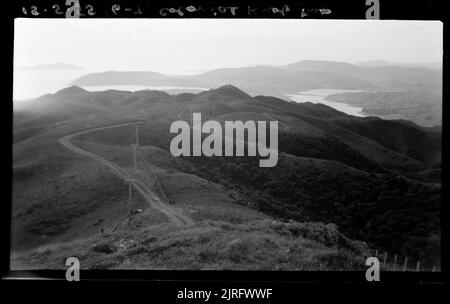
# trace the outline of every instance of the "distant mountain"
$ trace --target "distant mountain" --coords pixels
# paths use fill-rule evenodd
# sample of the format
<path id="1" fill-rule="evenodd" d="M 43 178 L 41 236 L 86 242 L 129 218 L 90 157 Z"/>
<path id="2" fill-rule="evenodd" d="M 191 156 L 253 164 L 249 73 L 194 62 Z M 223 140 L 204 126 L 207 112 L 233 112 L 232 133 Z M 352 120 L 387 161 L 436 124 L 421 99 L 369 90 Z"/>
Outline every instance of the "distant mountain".
<path id="1" fill-rule="evenodd" d="M 361 74 L 363 70 L 359 67 L 349 63 L 343 62 L 326 61 L 316 60 L 305 60 L 286 65 L 281 67 L 288 70 L 299 71 L 313 71 L 330 72 L 334 73 L 341 74 L 356 76 Z"/>
<path id="2" fill-rule="evenodd" d="M 25 66 L 17 68 L 20 70 L 39 71 L 49 71 L 56 70 L 54 71 L 63 70 L 76 70 L 85 69 L 83 68 L 75 65 L 59 62 L 61 63 L 49 64 L 45 64 L 30 66 Z"/>
<path id="3" fill-rule="evenodd" d="M 232 85 L 225 85 L 210 91 L 217 95 L 221 95 L 240 99 L 252 99 L 252 97 L 238 88 Z"/>
<path id="4" fill-rule="evenodd" d="M 128 84 L 152 86 L 178 86 L 211 88 L 228 84 L 232 84 L 244 89 L 252 95 L 258 95 L 258 94 L 282 96 L 288 94 L 294 94 L 305 90 L 323 88 L 354 89 L 358 89 L 375 90 L 380 88 L 366 81 L 359 79 L 350 75 L 345 75 L 338 73 L 326 71 L 297 71 L 275 67 L 261 66 L 256 67 L 219 69 L 204 73 L 192 76 L 169 76 L 152 72 L 109 72 L 94 74 L 89 74 L 75 80 L 72 84 L 85 86 L 94 85 L 124 85 Z"/>
<path id="5" fill-rule="evenodd" d="M 55 96 L 62 96 L 78 94 L 87 93 L 88 91 L 78 86 L 71 86 L 66 88 L 65 88 L 55 93 Z"/>
<path id="6" fill-rule="evenodd" d="M 306 60 L 284 66 L 286 69 L 298 71 L 317 71 L 329 73 L 335 73 L 339 75 L 346 75 L 364 81 L 376 87 L 381 91 L 386 90 L 418 90 L 433 91 L 440 90 L 442 86 L 442 71 L 414 65 L 408 66 L 385 65 L 375 66 L 359 66 L 343 62 L 321 61 Z M 360 90 L 364 90 L 361 86 Z"/>
<path id="7" fill-rule="evenodd" d="M 442 69 L 443 65 L 441 62 L 437 62 L 417 63 L 404 63 L 392 62 L 380 60 L 376 60 L 372 61 L 366 61 L 355 64 L 362 67 L 373 67 L 388 66 L 409 67 L 422 67 L 436 69 Z"/>
<path id="8" fill-rule="evenodd" d="M 179 86 L 211 88 L 227 84 L 233 84 L 243 89 L 252 95 L 274 95 L 281 97 L 290 94 L 295 94 L 301 91 L 316 89 L 341 89 L 379 91 L 386 90 L 420 90 L 431 91 L 438 90 L 442 87 L 441 71 L 422 67 L 385 66 L 365 67 L 343 62 L 304 60 L 299 62 L 279 67 L 263 66 L 219 69 L 191 76 L 170 76 L 153 72 L 109 72 L 93 74 L 89 74 L 75 80 L 72 84 L 79 85 L 136 85 L 159 86 Z"/>
<path id="9" fill-rule="evenodd" d="M 387 66 L 392 65 L 392 62 L 385 61 L 381 60 L 370 60 L 372 61 L 367 61 L 356 63 L 357 66 L 366 67 L 372 67 Z"/>
<path id="10" fill-rule="evenodd" d="M 160 86 L 178 86 L 201 87 L 205 85 L 205 84 L 199 81 L 187 78 L 179 77 L 174 77 L 155 72 L 135 71 L 124 72 L 122 71 L 110 71 L 106 72 L 87 74 L 73 81 L 73 85 L 86 86 L 113 85 L 137 85 Z"/>

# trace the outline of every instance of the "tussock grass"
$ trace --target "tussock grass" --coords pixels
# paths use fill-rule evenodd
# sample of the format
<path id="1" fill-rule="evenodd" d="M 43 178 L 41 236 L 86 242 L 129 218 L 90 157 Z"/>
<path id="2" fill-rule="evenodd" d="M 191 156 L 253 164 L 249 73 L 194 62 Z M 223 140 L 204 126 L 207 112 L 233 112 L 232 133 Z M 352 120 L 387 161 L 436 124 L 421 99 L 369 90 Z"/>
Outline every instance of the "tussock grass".
<path id="1" fill-rule="evenodd" d="M 12 263 L 15 269 L 26 269 L 30 266 L 41 269 L 56 269 L 65 268 L 64 259 L 73 255 L 79 258 L 82 269 L 142 269 L 175 270 L 350 270 L 363 269 L 365 256 L 357 247 L 351 245 L 353 241 L 343 239 L 338 231 L 331 229 L 329 225 L 317 223 L 278 222 L 269 220 L 260 220 L 241 224 L 231 224 L 223 222 L 205 221 L 194 227 L 181 229 L 167 223 L 149 227 L 139 230 L 123 230 L 103 236 L 97 236 L 74 242 L 49 246 L 13 256 Z M 330 237 L 333 232 L 336 236 Z"/>

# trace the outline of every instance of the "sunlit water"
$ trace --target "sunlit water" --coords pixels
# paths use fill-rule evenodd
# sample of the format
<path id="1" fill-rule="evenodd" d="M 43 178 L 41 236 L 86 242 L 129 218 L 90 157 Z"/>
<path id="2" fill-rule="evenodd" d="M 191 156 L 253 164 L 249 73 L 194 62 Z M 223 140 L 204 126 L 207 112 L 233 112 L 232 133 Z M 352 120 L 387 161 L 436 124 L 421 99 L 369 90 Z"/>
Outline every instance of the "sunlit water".
<path id="1" fill-rule="evenodd" d="M 316 90 L 311 90 L 300 92 L 294 95 L 287 95 L 290 99 L 296 102 L 304 102 L 321 103 L 323 104 L 350 115 L 362 117 L 366 116 L 362 111 L 363 107 L 358 107 L 339 102 L 324 100 L 327 96 L 338 93 L 351 92 L 363 92 L 358 90 L 349 90 L 327 89 L 318 89 Z"/>
<path id="2" fill-rule="evenodd" d="M 84 70 L 56 71 L 35 71 L 15 70 L 13 80 L 13 100 L 18 101 L 26 99 L 35 98 L 50 93 L 54 93 L 66 87 L 71 86 L 72 81 L 92 71 Z"/>

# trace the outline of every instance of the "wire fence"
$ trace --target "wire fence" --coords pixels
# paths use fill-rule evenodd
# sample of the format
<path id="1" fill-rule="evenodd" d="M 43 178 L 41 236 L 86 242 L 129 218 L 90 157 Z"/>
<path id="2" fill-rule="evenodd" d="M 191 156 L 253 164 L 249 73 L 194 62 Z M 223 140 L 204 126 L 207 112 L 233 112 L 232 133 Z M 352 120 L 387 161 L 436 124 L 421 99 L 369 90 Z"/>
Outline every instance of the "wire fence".
<path id="1" fill-rule="evenodd" d="M 373 256 L 378 258 L 380 262 L 380 269 L 386 271 L 400 271 L 407 272 L 405 271 L 428 272 L 441 272 L 441 265 L 429 265 L 423 264 L 421 260 L 417 260 L 404 256 L 396 254 L 391 254 L 386 251 L 373 250 L 372 252 Z"/>

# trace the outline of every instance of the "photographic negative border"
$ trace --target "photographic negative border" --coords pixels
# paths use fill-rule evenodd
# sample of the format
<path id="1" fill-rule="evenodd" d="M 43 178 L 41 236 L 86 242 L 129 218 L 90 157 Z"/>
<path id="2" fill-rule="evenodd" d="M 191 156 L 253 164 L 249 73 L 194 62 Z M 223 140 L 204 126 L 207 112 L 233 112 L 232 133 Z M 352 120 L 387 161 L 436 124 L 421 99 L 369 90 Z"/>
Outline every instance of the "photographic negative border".
<path id="1" fill-rule="evenodd" d="M 272 18 L 303 19 L 366 19 L 366 12 L 369 7 L 364 0 L 354 0 L 343 3 L 335 1 L 238 1 L 225 1 L 229 3 L 214 1 L 153 1 L 149 2 L 128 0 L 110 1 L 83 0 L 79 2 L 85 2 L 84 13 L 80 18 L 251 18 Z M 282 282 L 305 283 L 347 283 L 366 284 L 364 272 L 289 272 L 255 271 L 199 271 L 107 270 L 81 270 L 81 281 L 123 281 L 210 282 L 253 282 L 278 284 Z M 410 284 L 427 283 L 439 284 L 446 281 L 448 263 L 445 259 L 448 255 L 448 206 L 444 203 L 449 201 L 447 187 L 448 159 L 449 151 L 447 142 L 448 136 L 448 105 L 443 102 L 442 147 L 442 210 L 441 214 L 442 250 L 442 272 L 383 272 L 381 282 Z M 13 68 L 12 64 L 14 23 L 14 18 L 65 18 L 65 14 L 56 13 L 50 9 L 52 4 L 59 3 L 60 7 L 65 7 L 65 1 L 36 1 L 24 0 L 16 2 L 14 7 L 7 11 L 7 35 L 8 45 L 6 53 L 6 71 L 11 77 L 5 82 L 4 109 L 2 122 L 7 141 L 6 145 L 12 144 L 12 82 Z M 395 3 L 380 0 L 380 20 L 439 20 L 443 22 L 444 45 L 443 72 L 443 100 L 447 99 L 448 62 L 447 47 L 448 42 L 445 38 L 448 34 L 448 4 L 443 1 L 399 1 Z M 7 148 L 9 153 L 4 160 L 4 190 L 2 207 L 2 260 L 2 279 L 17 280 L 25 279 L 36 280 L 65 281 L 65 271 L 9 271 L 11 215 L 12 171 L 12 149 Z M 90 8 L 95 14 L 89 15 Z M 237 7 L 233 13 L 231 7 Z M 33 11 L 40 13 L 34 16 Z"/>

